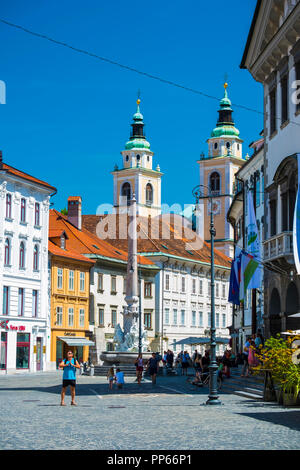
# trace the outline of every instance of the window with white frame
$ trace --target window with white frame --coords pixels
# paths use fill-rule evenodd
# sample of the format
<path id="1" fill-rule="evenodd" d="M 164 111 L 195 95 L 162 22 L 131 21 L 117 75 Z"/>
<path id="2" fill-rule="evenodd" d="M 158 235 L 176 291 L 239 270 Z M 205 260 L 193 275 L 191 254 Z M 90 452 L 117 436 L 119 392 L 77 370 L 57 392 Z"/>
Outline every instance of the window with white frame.
<path id="1" fill-rule="evenodd" d="M 63 314 L 63 308 L 59 306 L 57 307 L 56 308 L 56 325 L 58 326 L 62 326 Z"/>
<path id="2" fill-rule="evenodd" d="M 178 291 L 178 277 L 179 276 L 175 275 L 173 277 L 173 291 L 176 292 Z"/>
<path id="3" fill-rule="evenodd" d="M 103 275 L 102 273 L 98 273 L 98 281 L 97 290 L 99 291 L 103 291 Z"/>
<path id="4" fill-rule="evenodd" d="M 192 311 L 192 326 L 195 327 L 196 325 L 196 311 Z"/>
<path id="5" fill-rule="evenodd" d="M 216 283 L 215 286 L 215 291 L 216 297 L 219 297 L 219 283 Z"/>
<path id="6" fill-rule="evenodd" d="M 111 293 L 114 294 L 117 292 L 116 285 L 116 276 L 111 276 Z"/>
<path id="7" fill-rule="evenodd" d="M 222 297 L 225 298 L 226 298 L 226 285 L 224 282 L 222 285 Z"/>
<path id="8" fill-rule="evenodd" d="M 73 270 L 69 270 L 69 290 L 73 291 L 74 289 L 74 272 Z"/>
<path id="9" fill-rule="evenodd" d="M 85 272 L 80 272 L 80 291 L 83 292 L 85 291 Z"/>
<path id="10" fill-rule="evenodd" d="M 99 308 L 98 309 L 98 316 L 99 326 L 104 326 L 104 309 L 105 308 L 101 307 Z"/>
<path id="11" fill-rule="evenodd" d="M 33 290 L 32 293 L 32 315 L 33 317 L 37 317 L 38 315 L 38 290 Z"/>
<path id="12" fill-rule="evenodd" d="M 203 280 L 200 279 L 199 282 L 199 293 L 202 297 L 203 295 Z"/>
<path id="13" fill-rule="evenodd" d="M 181 326 L 184 326 L 185 324 L 185 310 L 181 310 Z"/>
<path id="14" fill-rule="evenodd" d="M 218 313 L 216 313 L 216 327 L 219 328 L 220 326 L 220 314 Z"/>
<path id="15" fill-rule="evenodd" d="M 36 245 L 34 246 L 33 261 L 33 269 L 34 271 L 38 271 L 39 269 L 39 249 L 38 245 Z"/>
<path id="16" fill-rule="evenodd" d="M 6 218 L 11 219 L 12 215 L 12 197 L 10 193 L 7 193 L 6 196 Z"/>
<path id="17" fill-rule="evenodd" d="M 225 328 L 226 328 L 226 314 L 222 314 L 222 327 Z"/>
<path id="18" fill-rule="evenodd" d="M 196 279 L 193 278 L 192 281 L 192 293 L 195 294 L 196 294 Z"/>
<path id="19" fill-rule="evenodd" d="M 177 309 L 173 309 L 173 325 L 177 325 Z"/>
<path id="20" fill-rule="evenodd" d="M 18 314 L 19 316 L 23 316 L 24 314 L 24 288 L 19 288 L 18 293 Z"/>
<path id="21" fill-rule="evenodd" d="M 85 309 L 80 309 L 79 312 L 79 326 L 84 327 L 85 323 Z"/>
<path id="22" fill-rule="evenodd" d="M 165 290 L 169 291 L 170 289 L 170 276 L 169 274 L 165 274 Z"/>
<path id="23" fill-rule="evenodd" d="M 68 325 L 70 326 L 74 326 L 74 309 L 73 307 L 68 309 Z"/>
<path id="24" fill-rule="evenodd" d="M 186 287 L 186 282 L 185 282 L 186 280 L 184 276 L 182 276 L 181 281 L 181 292 L 185 293 Z"/>
<path id="25" fill-rule="evenodd" d="M 203 312 L 201 312 L 203 311 L 199 312 L 199 326 L 202 327 L 203 327 Z"/>
<path id="26" fill-rule="evenodd" d="M 63 270 L 62 268 L 58 268 L 57 271 L 57 287 L 58 289 L 62 289 L 63 285 Z"/>
<path id="27" fill-rule="evenodd" d="M 169 315 L 170 311 L 169 308 L 166 308 L 165 311 L 164 319 L 164 323 L 167 325 L 169 325 L 170 318 Z"/>

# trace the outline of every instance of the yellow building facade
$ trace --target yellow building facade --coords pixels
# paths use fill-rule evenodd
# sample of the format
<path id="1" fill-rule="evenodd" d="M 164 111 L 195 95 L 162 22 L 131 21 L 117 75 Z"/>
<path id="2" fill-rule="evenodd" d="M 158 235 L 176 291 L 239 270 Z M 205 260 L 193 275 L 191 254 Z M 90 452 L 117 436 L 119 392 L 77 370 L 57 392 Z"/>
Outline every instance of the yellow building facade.
<path id="1" fill-rule="evenodd" d="M 53 255 L 50 248 L 51 273 L 51 362 L 58 365 L 60 361 L 66 357 L 66 352 L 71 349 L 78 361 L 83 362 L 87 361 L 89 356 L 89 346 L 88 346 L 90 334 L 89 329 L 89 294 L 90 270 L 91 264 L 88 260 L 86 261 Z M 79 255 L 82 259 L 85 257 Z"/>

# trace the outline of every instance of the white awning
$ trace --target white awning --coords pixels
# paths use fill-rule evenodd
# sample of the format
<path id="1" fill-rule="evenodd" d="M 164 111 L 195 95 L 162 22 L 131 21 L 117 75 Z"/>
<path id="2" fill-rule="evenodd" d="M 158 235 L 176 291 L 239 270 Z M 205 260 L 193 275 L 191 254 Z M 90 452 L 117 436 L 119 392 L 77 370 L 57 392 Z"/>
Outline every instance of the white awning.
<path id="1" fill-rule="evenodd" d="M 208 337 L 190 337 L 174 342 L 173 341 L 172 345 L 194 345 L 209 344 L 210 342 L 210 338 Z M 228 344 L 230 338 L 228 338 L 216 337 L 216 343 L 221 344 Z"/>
<path id="2" fill-rule="evenodd" d="M 57 338 L 63 341 L 69 346 L 94 346 L 95 343 L 91 341 L 84 337 L 73 337 L 66 336 L 62 337 L 59 337 Z"/>

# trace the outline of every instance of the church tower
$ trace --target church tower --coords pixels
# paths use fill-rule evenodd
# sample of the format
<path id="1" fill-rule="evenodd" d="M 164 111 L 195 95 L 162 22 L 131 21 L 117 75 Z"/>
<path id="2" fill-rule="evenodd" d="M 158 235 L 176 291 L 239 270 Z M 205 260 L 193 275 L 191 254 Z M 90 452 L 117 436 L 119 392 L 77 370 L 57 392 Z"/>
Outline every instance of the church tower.
<path id="1" fill-rule="evenodd" d="M 114 185 L 114 207 L 116 212 L 123 213 L 127 212 L 129 203 L 134 193 L 137 203 L 137 214 L 146 217 L 150 215 L 154 217 L 161 214 L 161 174 L 159 164 L 153 171 L 153 153 L 150 149 L 150 144 L 146 139 L 144 131 L 144 127 L 143 116 L 140 111 L 140 99 L 137 100 L 137 110 L 133 117 L 133 121 L 131 125 L 131 134 L 128 142 L 126 143 L 125 148 L 121 153 L 123 160 L 120 170 L 117 165 L 113 171 Z"/>
<path id="2" fill-rule="evenodd" d="M 233 229 L 228 221 L 226 216 L 232 201 L 234 180 L 235 174 L 245 162 L 242 152 L 242 141 L 239 136 L 240 132 L 235 126 L 232 115 L 233 111 L 227 91 L 228 84 L 224 83 L 224 98 L 220 101 L 219 116 L 216 127 L 211 133 L 211 137 L 207 140 L 208 146 L 208 156 L 202 154 L 198 162 L 200 171 L 200 184 L 208 186 L 214 196 L 213 206 L 214 218 L 214 222 L 216 230 L 215 247 L 228 256 L 233 258 L 234 252 L 234 238 Z M 208 197 L 199 201 L 203 203 L 203 236 L 206 241 L 210 243 L 210 206 Z"/>

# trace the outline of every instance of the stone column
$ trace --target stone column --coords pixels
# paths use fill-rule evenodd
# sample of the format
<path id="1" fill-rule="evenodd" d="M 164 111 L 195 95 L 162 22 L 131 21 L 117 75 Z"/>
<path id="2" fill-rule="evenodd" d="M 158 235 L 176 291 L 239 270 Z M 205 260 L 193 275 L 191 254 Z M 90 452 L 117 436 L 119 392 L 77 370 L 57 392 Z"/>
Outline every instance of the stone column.
<path id="1" fill-rule="evenodd" d="M 137 251 L 137 232 L 136 209 L 136 202 L 135 195 L 133 194 L 130 205 L 129 210 L 128 242 L 128 251 L 127 274 L 127 278 L 126 295 L 125 299 L 127 306 L 124 310 L 124 334 L 130 331 L 130 329 L 134 322 L 137 321 L 138 313 L 138 305 L 139 301 L 138 294 L 138 274 Z"/>

